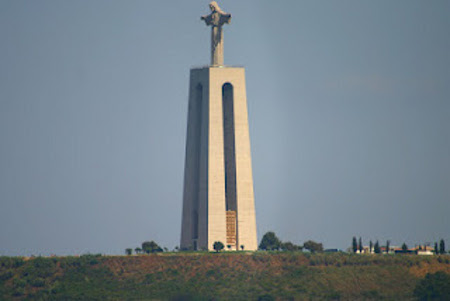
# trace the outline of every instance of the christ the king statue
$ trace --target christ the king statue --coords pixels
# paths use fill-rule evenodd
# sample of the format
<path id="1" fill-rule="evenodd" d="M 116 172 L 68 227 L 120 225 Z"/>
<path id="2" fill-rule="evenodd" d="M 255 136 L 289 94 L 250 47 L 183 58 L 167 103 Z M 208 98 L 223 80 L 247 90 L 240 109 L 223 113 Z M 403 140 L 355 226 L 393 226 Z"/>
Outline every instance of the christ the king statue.
<path id="1" fill-rule="evenodd" d="M 218 5 L 216 1 L 212 1 L 209 5 L 211 10 L 211 14 L 201 17 L 201 19 L 205 21 L 206 25 L 212 26 L 211 33 L 211 66 L 223 66 L 224 62 L 223 47 L 223 35 L 222 26 L 227 23 L 228 24 L 230 23 L 231 15 L 222 11 Z"/>

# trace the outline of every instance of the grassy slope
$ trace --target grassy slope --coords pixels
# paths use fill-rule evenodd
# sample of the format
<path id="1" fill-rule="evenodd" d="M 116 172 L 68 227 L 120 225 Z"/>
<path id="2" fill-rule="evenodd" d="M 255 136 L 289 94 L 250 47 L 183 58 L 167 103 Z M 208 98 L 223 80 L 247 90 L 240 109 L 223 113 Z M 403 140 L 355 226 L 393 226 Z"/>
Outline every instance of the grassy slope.
<path id="1" fill-rule="evenodd" d="M 281 299 L 322 299 L 339 300 L 371 299 L 406 300 L 413 299 L 413 291 L 417 281 L 429 272 L 443 271 L 450 273 L 450 256 L 431 257 L 337 254 L 259 253 L 225 253 L 221 254 L 197 253 L 131 256 L 112 256 L 100 257 L 91 255 L 79 257 L 41 258 L 26 260 L 19 258 L 0 257 L 0 300 L 147 300 L 180 298 L 200 300 L 216 299 L 255 300 L 260 296 L 268 294 Z"/>

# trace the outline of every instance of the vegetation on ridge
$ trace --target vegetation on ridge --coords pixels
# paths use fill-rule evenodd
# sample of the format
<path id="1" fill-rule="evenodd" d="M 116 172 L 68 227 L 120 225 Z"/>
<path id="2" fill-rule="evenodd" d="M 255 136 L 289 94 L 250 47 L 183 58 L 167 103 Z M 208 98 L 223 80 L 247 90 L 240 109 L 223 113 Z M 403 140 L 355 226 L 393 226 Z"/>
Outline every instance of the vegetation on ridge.
<path id="1" fill-rule="evenodd" d="M 0 300 L 143 300 L 184 298 L 184 300 L 219 300 L 223 299 L 254 300 L 273 297 L 277 299 L 348 300 L 360 299 L 373 300 L 413 300 L 417 297 L 431 295 L 429 290 L 444 287 L 449 287 L 450 257 L 446 255 L 428 257 L 401 255 L 369 255 L 365 256 L 340 253 L 264 252 L 222 252 L 218 253 L 199 252 L 163 253 L 138 256 L 109 256 L 87 255 L 79 257 L 56 257 L 46 258 L 38 257 L 29 259 L 13 257 L 0 257 Z M 446 297 L 445 292 L 437 292 L 442 295 Z"/>

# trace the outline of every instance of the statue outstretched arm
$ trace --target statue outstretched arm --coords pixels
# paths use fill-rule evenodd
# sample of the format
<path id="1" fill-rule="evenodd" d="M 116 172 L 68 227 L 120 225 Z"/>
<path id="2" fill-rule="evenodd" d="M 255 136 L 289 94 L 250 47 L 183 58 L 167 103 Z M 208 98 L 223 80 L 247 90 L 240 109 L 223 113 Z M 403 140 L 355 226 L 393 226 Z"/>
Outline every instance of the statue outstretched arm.
<path id="1" fill-rule="evenodd" d="M 201 20 L 204 20 L 207 26 L 212 25 L 212 15 L 204 15 L 206 16 L 201 16 Z"/>
<path id="2" fill-rule="evenodd" d="M 227 13 L 222 13 L 220 16 L 220 24 L 225 24 L 225 23 L 229 24 L 231 19 L 231 14 Z"/>

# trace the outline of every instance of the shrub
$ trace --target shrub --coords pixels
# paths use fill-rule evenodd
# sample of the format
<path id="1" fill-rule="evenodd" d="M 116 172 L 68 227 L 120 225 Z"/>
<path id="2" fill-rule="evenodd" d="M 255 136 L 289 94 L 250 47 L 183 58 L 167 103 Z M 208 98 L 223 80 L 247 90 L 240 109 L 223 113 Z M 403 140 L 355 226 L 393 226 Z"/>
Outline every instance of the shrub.
<path id="1" fill-rule="evenodd" d="M 28 282 L 31 286 L 36 287 L 44 287 L 45 285 L 45 280 L 43 278 L 37 277 L 39 278 L 32 278 L 28 280 Z"/>
<path id="2" fill-rule="evenodd" d="M 365 300 L 369 299 L 370 300 L 378 300 L 382 299 L 382 295 L 376 290 L 371 290 L 369 291 L 365 291 L 361 293 L 362 296 Z"/>
<path id="3" fill-rule="evenodd" d="M 99 257 L 101 257 L 101 254 L 85 254 L 80 256 L 81 265 L 95 265 L 99 263 Z"/>
<path id="4" fill-rule="evenodd" d="M 279 238 L 276 236 L 274 232 L 270 232 L 270 231 L 265 234 L 264 235 L 259 246 L 259 249 L 262 250 L 279 250 L 281 246 L 281 242 Z"/>
<path id="5" fill-rule="evenodd" d="M 420 300 L 450 300 L 450 275 L 440 271 L 433 274 L 428 273 L 417 285 L 414 291 L 414 295 Z"/>
<path id="6" fill-rule="evenodd" d="M 302 247 L 294 244 L 293 243 L 288 241 L 289 242 L 282 242 L 280 246 L 281 250 L 286 251 L 298 251 L 302 250 Z"/>
<path id="7" fill-rule="evenodd" d="M 22 279 L 18 278 L 14 278 L 13 280 L 13 284 L 14 288 L 24 288 L 26 285 L 26 281 Z"/>
<path id="8" fill-rule="evenodd" d="M 152 241 L 146 241 L 142 243 L 142 249 L 145 253 L 149 254 L 152 253 L 163 252 L 163 250 L 156 242 Z"/>
<path id="9" fill-rule="evenodd" d="M 43 277 L 43 278 L 51 276 L 54 272 L 56 266 L 53 260 L 48 258 L 38 257 L 31 261 L 32 265 L 28 265 L 26 266 L 26 270 L 29 274 L 34 276 L 37 277 Z"/>
<path id="10" fill-rule="evenodd" d="M 4 256 L 0 257 L 0 267 L 9 268 L 17 268 L 23 265 L 24 263 L 24 262 L 23 258 L 17 257 L 2 257 Z"/>
<path id="11" fill-rule="evenodd" d="M 323 252 L 323 247 L 322 243 L 318 243 L 314 241 L 308 240 L 310 241 L 305 242 L 303 248 L 307 249 L 308 250 L 312 253 L 319 252 Z"/>
<path id="12" fill-rule="evenodd" d="M 275 298 L 269 294 L 266 294 L 258 297 L 258 301 L 275 301 Z"/>
<path id="13" fill-rule="evenodd" d="M 215 241 L 213 245 L 214 251 L 215 249 L 217 253 L 218 252 L 222 250 L 223 248 L 224 250 L 224 246 L 222 242 L 218 241 L 216 241 L 216 243 Z"/>
<path id="14" fill-rule="evenodd" d="M 0 274 L 0 282 L 5 281 L 13 277 L 14 274 L 10 271 L 7 271 L 7 272 Z"/>
<path id="15" fill-rule="evenodd" d="M 341 298 L 341 294 L 339 292 L 335 291 L 333 291 L 329 292 L 326 296 L 326 299 L 329 300 L 340 300 Z"/>
<path id="16" fill-rule="evenodd" d="M 15 288 L 12 294 L 12 295 L 16 297 L 23 296 L 25 292 L 25 289 L 22 287 L 17 287 L 19 288 Z"/>

